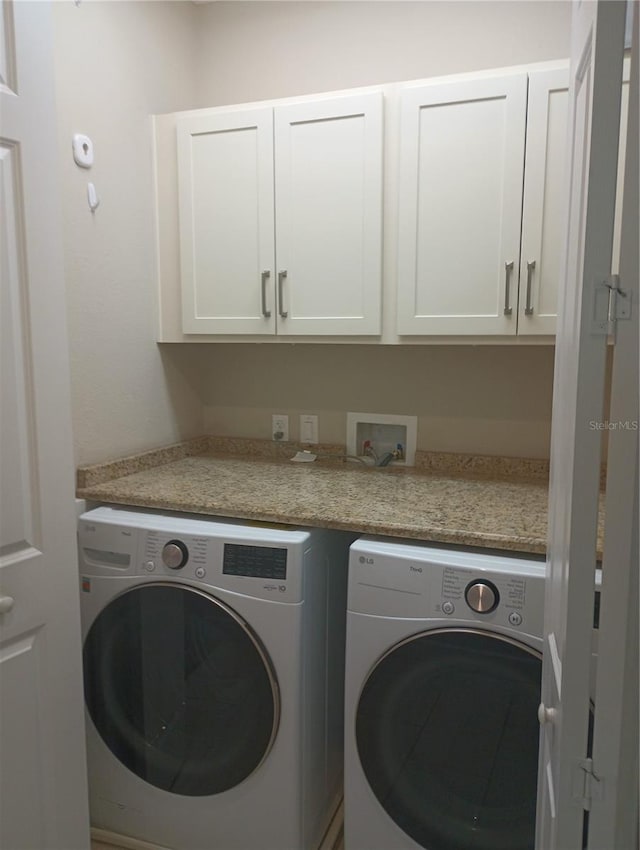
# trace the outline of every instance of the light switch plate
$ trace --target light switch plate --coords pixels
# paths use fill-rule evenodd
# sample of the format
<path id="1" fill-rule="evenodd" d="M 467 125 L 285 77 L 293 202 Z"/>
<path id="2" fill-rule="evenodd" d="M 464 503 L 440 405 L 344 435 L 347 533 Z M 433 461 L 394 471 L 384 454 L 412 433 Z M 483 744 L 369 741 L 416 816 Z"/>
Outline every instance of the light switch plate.
<path id="1" fill-rule="evenodd" d="M 302 414 L 300 416 L 300 442 L 307 444 L 314 444 L 318 443 L 318 415 Z"/>

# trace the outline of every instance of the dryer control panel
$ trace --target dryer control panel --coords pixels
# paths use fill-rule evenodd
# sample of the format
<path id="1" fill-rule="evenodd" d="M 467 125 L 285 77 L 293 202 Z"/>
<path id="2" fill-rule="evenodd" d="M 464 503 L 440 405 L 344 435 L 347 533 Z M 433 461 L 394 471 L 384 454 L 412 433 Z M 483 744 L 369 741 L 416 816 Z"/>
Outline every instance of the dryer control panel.
<path id="1" fill-rule="evenodd" d="M 425 545 L 362 538 L 351 546 L 349 573 L 349 610 L 360 613 L 425 620 L 447 620 L 478 624 L 483 623 L 537 636 L 542 636 L 543 621 L 545 564 L 532 558 L 456 550 Z"/>
<path id="2" fill-rule="evenodd" d="M 526 615 L 528 587 L 530 580 L 534 586 L 544 579 L 544 570 L 540 575 L 508 574 L 491 572 L 490 576 L 483 574 L 473 577 L 469 570 L 444 566 L 442 570 L 441 603 L 440 608 L 445 615 L 450 616 L 456 613 L 465 618 L 467 609 L 476 619 L 481 619 L 499 610 L 505 613 L 508 624 L 517 627 L 522 625 Z M 536 573 L 541 572 L 536 564 Z M 537 595 L 532 588 L 531 593 Z"/>

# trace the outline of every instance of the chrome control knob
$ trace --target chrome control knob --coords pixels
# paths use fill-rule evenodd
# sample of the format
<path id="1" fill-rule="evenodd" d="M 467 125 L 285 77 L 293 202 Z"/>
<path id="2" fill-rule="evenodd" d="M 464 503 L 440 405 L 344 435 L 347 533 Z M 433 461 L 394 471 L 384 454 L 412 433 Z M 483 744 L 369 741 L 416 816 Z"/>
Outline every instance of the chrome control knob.
<path id="1" fill-rule="evenodd" d="M 470 583 L 465 590 L 465 599 L 470 608 L 477 613 L 486 614 L 490 613 L 498 606 L 500 597 L 497 587 L 492 583 L 486 580 L 477 580 Z"/>
<path id="2" fill-rule="evenodd" d="M 167 567 L 173 570 L 181 569 L 187 563 L 189 556 L 187 546 L 182 542 L 178 540 L 171 540 L 163 547 L 162 554 L 162 561 Z"/>

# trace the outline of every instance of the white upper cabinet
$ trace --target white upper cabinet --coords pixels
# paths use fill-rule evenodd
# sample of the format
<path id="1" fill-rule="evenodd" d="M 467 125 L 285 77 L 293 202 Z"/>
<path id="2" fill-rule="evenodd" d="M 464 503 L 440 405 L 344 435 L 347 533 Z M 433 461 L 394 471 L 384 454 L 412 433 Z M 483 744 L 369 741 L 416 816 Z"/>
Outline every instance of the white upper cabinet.
<path id="1" fill-rule="evenodd" d="M 223 334 L 228 333 L 258 334 L 273 333 L 275 329 L 275 308 L 270 282 L 274 269 L 273 109 L 264 108 L 244 112 L 218 113 L 182 118 L 177 122 L 182 303 L 183 329 L 185 333 Z"/>
<path id="2" fill-rule="evenodd" d="M 380 334 L 381 296 L 382 144 L 382 93 L 313 100 L 302 103 L 242 111 L 214 110 L 177 119 L 180 253 L 182 298 L 182 327 L 184 334 L 301 335 Z"/>
<path id="3" fill-rule="evenodd" d="M 569 73 L 568 67 L 554 70 L 531 70 L 529 77 L 525 171 L 518 321 L 517 335 L 556 334 L 557 305 L 566 233 L 566 161 Z M 619 258 L 626 133 L 629 85 L 629 58 L 624 62 L 624 76 L 622 88 L 618 172 L 614 229 L 612 272 L 617 272 Z"/>
<path id="4" fill-rule="evenodd" d="M 566 155 L 569 73 L 567 69 L 534 71 L 529 74 L 528 108 L 522 227 L 522 248 L 520 270 L 520 290 L 517 331 L 519 335 L 555 333 L 559 284 L 565 239 Z"/>
<path id="5" fill-rule="evenodd" d="M 335 341 L 399 343 L 456 342 L 548 342 L 554 334 L 566 228 L 568 65 L 563 61 L 454 77 L 154 117 L 158 230 L 160 341 Z M 627 59 L 623 86 L 618 197 L 614 227 L 613 272 L 617 270 L 629 70 Z M 383 177 L 386 188 L 383 235 Z M 383 258 L 385 271 L 383 315 Z"/>
<path id="6" fill-rule="evenodd" d="M 520 259 L 520 232 L 527 90 L 527 73 L 517 73 L 479 79 L 445 82 L 406 89 L 401 94 L 401 119 L 398 227 L 398 333 L 428 335 L 515 334 L 517 318 L 517 282 Z"/>
<path id="7" fill-rule="evenodd" d="M 382 92 L 372 94 L 275 107 L 276 246 L 278 297 L 278 332 L 282 334 L 380 334 L 382 238 Z"/>

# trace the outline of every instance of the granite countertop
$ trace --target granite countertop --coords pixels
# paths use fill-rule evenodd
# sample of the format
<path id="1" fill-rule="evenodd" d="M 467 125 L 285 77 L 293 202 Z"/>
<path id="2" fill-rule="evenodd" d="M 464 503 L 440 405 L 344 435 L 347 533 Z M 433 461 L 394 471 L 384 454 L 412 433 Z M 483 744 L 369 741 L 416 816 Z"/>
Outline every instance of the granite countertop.
<path id="1" fill-rule="evenodd" d="M 444 471 L 441 457 L 414 469 L 396 468 L 374 469 L 341 461 L 333 446 L 334 457 L 309 463 L 295 463 L 289 459 L 295 452 L 286 446 L 271 450 L 271 458 L 255 448 L 263 441 L 233 441 L 221 442 L 221 438 L 201 438 L 175 446 L 108 464 L 78 469 L 78 497 L 101 502 L 305 526 L 326 527 L 377 535 L 532 553 L 545 553 L 547 529 L 547 481 L 538 467 L 519 468 L 520 474 L 528 474 L 528 480 L 518 480 L 518 471 L 497 463 L 501 477 L 492 476 L 486 466 L 462 456 Z"/>

